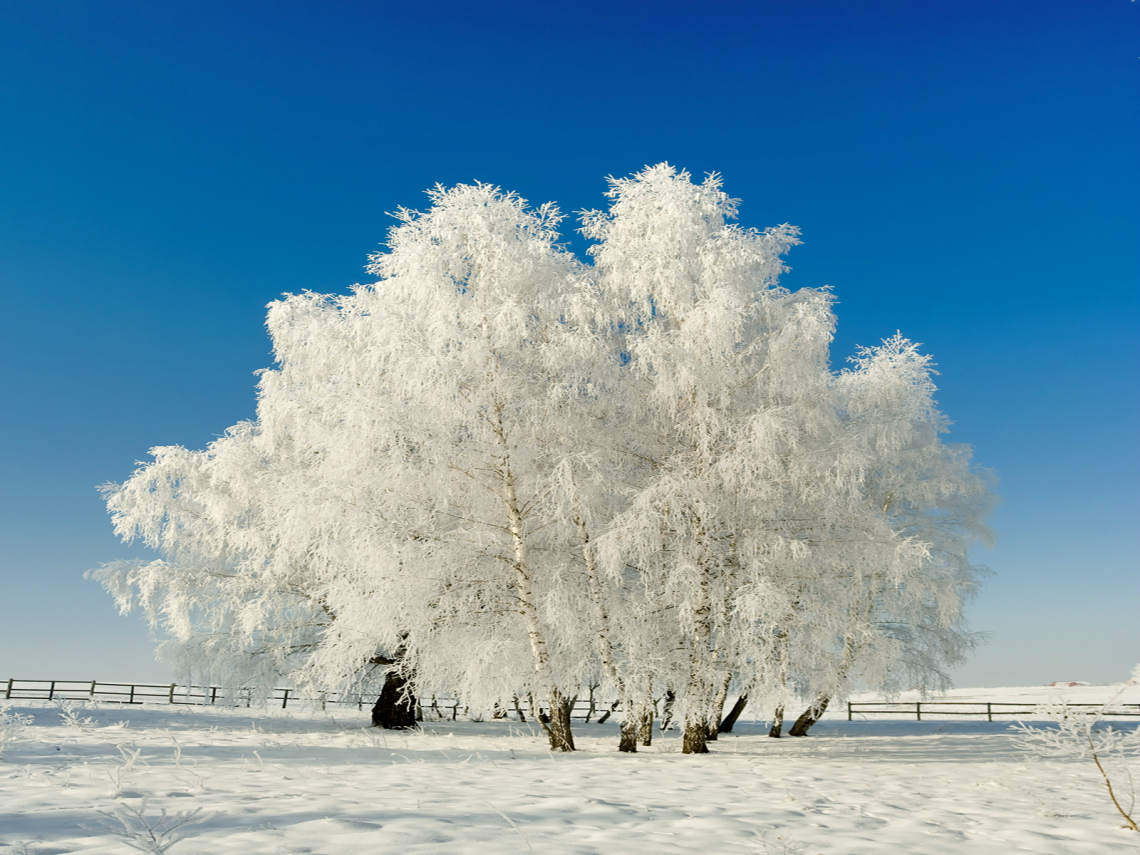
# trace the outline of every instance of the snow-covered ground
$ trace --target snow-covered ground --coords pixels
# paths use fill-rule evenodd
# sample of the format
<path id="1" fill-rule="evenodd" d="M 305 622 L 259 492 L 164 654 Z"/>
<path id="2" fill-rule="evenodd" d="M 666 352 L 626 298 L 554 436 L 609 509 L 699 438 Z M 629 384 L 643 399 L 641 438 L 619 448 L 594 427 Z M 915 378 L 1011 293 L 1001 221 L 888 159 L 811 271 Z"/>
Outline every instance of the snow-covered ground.
<path id="1" fill-rule="evenodd" d="M 367 712 L 271 711 L 159 706 L 75 708 L 80 724 L 66 724 L 51 702 L 13 702 L 13 710 L 35 720 L 0 762 L 0 852 L 47 854 L 132 852 L 107 826 L 116 807 L 136 810 L 146 795 L 145 818 L 202 808 L 196 836 L 172 845 L 171 855 L 395 853 L 542 853 L 546 855 L 621 855 L 625 853 L 789 853 L 847 855 L 1037 852 L 1067 855 L 1139 852 L 1140 835 L 1123 830 L 1091 762 L 1037 759 L 1017 749 L 1008 722 L 883 720 L 846 722 L 845 715 L 824 720 L 805 739 L 768 739 L 764 725 L 742 722 L 706 756 L 683 756 L 674 731 L 635 755 L 616 754 L 616 725 L 577 724 L 577 754 L 551 755 L 536 728 L 514 722 L 437 722 L 407 734 L 367 729 Z M 954 699 L 1103 701 L 1119 692 L 1119 686 L 1066 689 L 959 690 Z M 1130 687 L 1117 701 L 1140 703 L 1140 688 Z"/>

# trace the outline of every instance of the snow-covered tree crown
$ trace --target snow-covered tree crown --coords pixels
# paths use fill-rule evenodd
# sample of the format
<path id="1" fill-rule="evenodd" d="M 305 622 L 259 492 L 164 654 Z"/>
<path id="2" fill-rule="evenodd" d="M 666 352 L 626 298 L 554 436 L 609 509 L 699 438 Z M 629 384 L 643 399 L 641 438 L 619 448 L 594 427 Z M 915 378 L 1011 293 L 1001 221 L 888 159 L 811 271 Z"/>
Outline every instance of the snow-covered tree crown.
<path id="1" fill-rule="evenodd" d="M 848 370 L 832 373 L 827 358 L 835 323 L 830 291 L 780 287 L 784 254 L 800 240 L 794 226 L 750 230 L 730 223 L 738 209 L 715 174 L 696 184 L 687 173 L 663 163 L 610 183 L 608 211 L 581 215 L 594 264 L 578 262 L 558 241 L 562 214 L 485 183 L 433 189 L 427 211 L 399 210 L 384 251 L 371 257 L 369 270 L 380 278 L 345 295 L 296 294 L 270 305 L 268 322 L 278 366 L 261 374 L 257 420 L 236 426 L 203 452 L 168 447 L 106 495 L 117 532 L 160 550 L 163 561 L 109 566 L 95 573 L 126 609 L 137 603 L 168 633 L 183 664 L 264 686 L 281 676 L 322 689 L 369 686 L 386 671 L 401 669 L 420 690 L 459 693 L 476 705 L 534 693 L 556 707 L 583 685 L 601 683 L 638 711 L 669 690 L 694 734 L 715 717 L 730 684 L 781 705 L 794 697 L 831 698 L 861 679 L 888 688 L 903 681 L 935 684 L 975 641 L 962 625 L 962 603 L 974 590 L 977 572 L 966 558 L 970 542 L 988 537 L 983 520 L 992 501 L 966 450 L 940 442 L 949 423 L 935 406 L 931 359 L 901 336 L 859 351 Z M 566 731 L 551 723 L 552 745 L 573 746 Z"/>

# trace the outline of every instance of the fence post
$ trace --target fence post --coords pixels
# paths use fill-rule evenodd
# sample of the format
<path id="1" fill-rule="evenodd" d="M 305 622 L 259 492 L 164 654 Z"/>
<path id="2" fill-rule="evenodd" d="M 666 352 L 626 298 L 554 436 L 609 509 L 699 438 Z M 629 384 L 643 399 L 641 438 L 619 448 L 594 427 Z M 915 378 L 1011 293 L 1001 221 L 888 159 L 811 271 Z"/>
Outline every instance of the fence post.
<path id="1" fill-rule="evenodd" d="M 96 680 L 91 681 L 90 697 L 93 701 L 96 687 Z"/>
<path id="2" fill-rule="evenodd" d="M 51 700 L 54 696 L 54 692 L 56 681 L 52 680 L 54 681 L 50 681 L 49 695 L 48 699 Z"/>
<path id="3" fill-rule="evenodd" d="M 992 714 L 992 704 L 987 701 L 986 707 L 987 705 L 987 719 L 990 723 L 993 721 Z"/>
<path id="4" fill-rule="evenodd" d="M 134 703 L 135 687 L 132 683 L 130 686 L 129 699 L 128 703 L 132 704 Z"/>
<path id="5" fill-rule="evenodd" d="M 174 692 L 176 685 L 172 683 L 170 686 L 168 696 L 168 703 L 173 705 L 174 701 Z"/>
<path id="6" fill-rule="evenodd" d="M 921 722 L 921 702 L 916 702 L 916 720 Z"/>
<path id="7" fill-rule="evenodd" d="M 10 700 L 14 681 L 11 677 L 8 681 L 6 693 L 6 700 Z"/>
<path id="8" fill-rule="evenodd" d="M 282 709 L 286 708 L 290 690 L 289 688 L 285 688 L 283 691 L 282 705 Z"/>
<path id="9" fill-rule="evenodd" d="M 852 704 L 849 700 L 847 703 L 847 720 L 852 722 Z"/>
<path id="10" fill-rule="evenodd" d="M 210 699 L 210 704 L 213 705 L 215 704 L 218 687 L 216 686 L 211 686 Z"/>

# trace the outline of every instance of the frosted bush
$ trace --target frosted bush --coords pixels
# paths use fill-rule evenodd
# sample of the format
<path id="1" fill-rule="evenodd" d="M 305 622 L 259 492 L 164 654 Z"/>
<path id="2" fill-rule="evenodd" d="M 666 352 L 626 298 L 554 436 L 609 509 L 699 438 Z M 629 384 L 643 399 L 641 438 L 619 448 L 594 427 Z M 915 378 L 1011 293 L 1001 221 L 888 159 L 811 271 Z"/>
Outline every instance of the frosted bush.
<path id="1" fill-rule="evenodd" d="M 198 835 L 198 831 L 191 831 L 190 827 L 212 819 L 214 814 L 202 815 L 201 807 L 191 812 L 183 811 L 171 815 L 163 808 L 157 817 L 146 815 L 148 799 L 144 797 L 136 807 L 121 805 L 116 807 L 113 812 L 98 811 L 105 819 L 99 823 L 103 828 L 121 838 L 125 844 L 136 850 L 154 855 L 164 855 L 178 842 Z"/>
<path id="2" fill-rule="evenodd" d="M 1055 721 L 1055 726 L 1034 727 L 1018 722 L 1014 727 L 1019 747 L 1043 757 L 1069 758 L 1093 761 L 1100 774 L 1110 799 L 1125 821 L 1125 827 L 1138 830 L 1133 814 L 1135 806 L 1135 785 L 1133 771 L 1140 756 L 1140 729 L 1119 730 L 1104 722 L 1103 717 L 1111 702 L 1097 710 L 1089 711 L 1074 709 L 1063 703 L 1038 706 L 1036 710 L 1037 716 Z"/>
<path id="3" fill-rule="evenodd" d="M 26 728 L 32 721 L 31 716 L 23 716 L 11 711 L 11 706 L 7 703 L 0 703 L 0 760 L 3 758 L 8 747 L 23 738 Z"/>

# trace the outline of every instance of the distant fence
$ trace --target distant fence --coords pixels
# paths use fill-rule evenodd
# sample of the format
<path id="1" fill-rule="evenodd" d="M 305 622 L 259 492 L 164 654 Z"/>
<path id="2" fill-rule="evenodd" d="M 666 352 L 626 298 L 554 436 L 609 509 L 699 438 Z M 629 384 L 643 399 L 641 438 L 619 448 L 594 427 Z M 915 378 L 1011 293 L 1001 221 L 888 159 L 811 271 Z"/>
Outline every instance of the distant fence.
<path id="1" fill-rule="evenodd" d="M 987 721 L 994 722 L 994 716 L 1016 716 L 1027 717 L 1036 714 L 1037 703 L 972 702 L 939 701 L 909 702 L 867 701 L 869 702 L 847 702 L 847 719 L 851 721 L 855 715 L 890 715 L 913 716 L 920 722 L 924 716 L 985 716 Z M 1115 703 L 1103 709 L 1104 717 L 1140 717 L 1140 704 L 1125 704 Z M 1078 704 L 1068 703 L 1067 708 L 1074 709 L 1102 710 L 1103 704 Z"/>
<path id="2" fill-rule="evenodd" d="M 331 692 L 307 697 L 290 688 L 275 688 L 265 697 L 246 689 L 228 689 L 216 686 L 197 686 L 177 684 L 131 684 L 94 681 L 28 680 L 9 679 L 6 684 L 0 683 L 5 699 L 98 701 L 123 704 L 160 703 L 170 705 L 249 705 L 263 700 L 286 709 L 289 704 L 306 703 L 326 707 L 330 704 L 353 705 L 362 710 L 365 705 L 372 706 L 376 696 L 352 695 Z M 456 720 L 461 709 L 466 710 L 457 698 L 418 698 L 419 717 Z M 589 721 L 596 715 L 604 722 L 618 705 L 601 703 L 592 698 L 576 700 L 571 716 Z M 534 710 L 527 706 L 526 712 L 517 697 L 511 706 L 496 710 L 497 717 L 526 721 L 527 713 L 534 715 Z"/>

